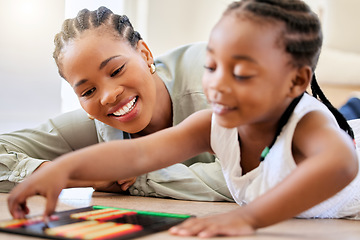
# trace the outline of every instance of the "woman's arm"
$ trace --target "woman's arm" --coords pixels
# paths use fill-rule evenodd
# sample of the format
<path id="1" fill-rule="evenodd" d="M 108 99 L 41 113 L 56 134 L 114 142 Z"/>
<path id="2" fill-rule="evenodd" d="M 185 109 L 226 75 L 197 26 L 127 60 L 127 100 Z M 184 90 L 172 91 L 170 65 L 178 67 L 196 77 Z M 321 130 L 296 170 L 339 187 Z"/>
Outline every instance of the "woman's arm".
<path id="1" fill-rule="evenodd" d="M 45 165 L 49 161 L 66 153 L 94 144 L 98 143 L 94 122 L 89 119 L 83 109 L 63 114 L 55 118 L 49 120 L 45 123 L 36 128 L 22 130 L 0 135 L 0 192 L 9 192 L 15 185 L 23 180 L 41 166 Z"/>
<path id="2" fill-rule="evenodd" d="M 57 198 L 60 192 L 66 185 L 67 179 L 80 180 L 105 181 L 115 181 L 118 179 L 132 177 L 181 162 L 202 152 L 207 151 L 211 151 L 210 146 L 211 111 L 205 110 L 194 114 L 175 127 L 169 128 L 144 137 L 131 140 L 122 140 L 103 143 L 88 147 L 82 149 L 62 156 L 55 160 L 53 164 L 49 164 L 36 172 L 12 191 L 9 197 L 9 207 L 10 211 L 15 218 L 23 217 L 28 211 L 26 207 L 26 199 L 31 196 L 39 194 L 48 198 L 45 215 L 49 215 L 54 211 Z"/>

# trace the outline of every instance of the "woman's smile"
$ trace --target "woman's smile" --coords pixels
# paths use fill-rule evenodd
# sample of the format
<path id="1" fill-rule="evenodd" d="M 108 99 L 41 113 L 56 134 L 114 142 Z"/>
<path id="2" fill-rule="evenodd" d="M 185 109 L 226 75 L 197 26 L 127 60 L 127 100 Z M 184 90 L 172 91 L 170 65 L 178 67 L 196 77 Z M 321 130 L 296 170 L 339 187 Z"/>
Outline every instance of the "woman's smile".
<path id="1" fill-rule="evenodd" d="M 138 101 L 139 97 L 137 96 L 136 96 L 131 99 L 131 100 L 124 104 L 120 104 L 113 110 L 107 115 L 110 117 L 114 118 L 119 121 L 124 122 L 130 121 L 134 119 L 138 115 L 139 111 L 138 106 Z"/>
<path id="2" fill-rule="evenodd" d="M 113 115 L 117 117 L 118 117 L 128 114 L 135 106 L 136 102 L 138 98 L 136 97 L 133 98 L 127 103 L 123 105 L 122 106 L 122 107 L 115 111 L 107 115 Z"/>

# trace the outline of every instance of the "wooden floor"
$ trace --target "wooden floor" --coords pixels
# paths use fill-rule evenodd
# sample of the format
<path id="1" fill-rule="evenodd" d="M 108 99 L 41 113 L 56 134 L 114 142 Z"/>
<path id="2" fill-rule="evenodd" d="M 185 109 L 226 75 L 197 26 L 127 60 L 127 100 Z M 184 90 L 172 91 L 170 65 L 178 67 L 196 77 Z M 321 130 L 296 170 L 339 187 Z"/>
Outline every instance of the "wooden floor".
<path id="1" fill-rule="evenodd" d="M 75 208 L 93 205 L 100 205 L 150 211 L 190 214 L 198 216 L 202 216 L 229 211 L 238 207 L 235 203 L 215 202 L 206 202 L 184 201 L 165 199 L 129 196 L 107 193 L 92 192 L 92 189 L 68 189 L 63 191 L 57 206 L 57 211 L 69 210 Z M 230 237 L 223 238 L 217 237 L 212 239 L 248 239 L 267 240 L 314 239 L 318 240 L 322 239 L 333 240 L 356 240 L 360 239 L 360 221 L 344 220 L 310 220 L 292 219 L 267 228 L 258 230 L 255 235 L 238 238 Z M 32 215 L 40 215 L 44 207 L 44 198 L 38 196 L 30 198 L 28 204 Z M 182 238 L 168 234 L 166 230 L 162 232 L 146 236 L 140 239 L 148 239 L 159 240 L 164 239 L 168 240 L 191 239 L 199 239 L 194 237 Z M 6 201 L 8 194 L 0 193 L 0 221 L 11 218 L 7 209 L 7 205 Z M 37 238 L 1 233 L 0 233 L 0 240 L 11 239 L 29 240 Z"/>

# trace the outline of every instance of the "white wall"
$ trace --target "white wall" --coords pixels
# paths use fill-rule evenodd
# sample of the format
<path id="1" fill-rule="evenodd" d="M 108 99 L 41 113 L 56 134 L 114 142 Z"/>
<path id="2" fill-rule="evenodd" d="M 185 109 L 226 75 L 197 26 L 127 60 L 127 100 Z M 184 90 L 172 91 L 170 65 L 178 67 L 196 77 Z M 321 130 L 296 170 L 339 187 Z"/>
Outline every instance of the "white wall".
<path id="1" fill-rule="evenodd" d="M 60 99 L 60 79 L 58 75 L 56 66 L 52 58 L 53 46 L 53 36 L 58 30 L 64 16 L 64 0 L 0 0 L 0 30 L 1 28 L 0 46 L 0 133 L 24 127 L 32 127 L 36 125 L 41 121 L 59 113 L 61 104 Z"/>
<path id="2" fill-rule="evenodd" d="M 118 14 L 126 14 L 147 43 L 155 56 L 159 55 L 170 49 L 183 44 L 200 41 L 207 41 L 209 33 L 227 6 L 233 0 L 0 0 L 0 27 L 1 31 L 0 46 L 0 133 L 28 127 L 33 127 L 49 118 L 57 115 L 64 111 L 68 111 L 79 107 L 78 102 L 71 89 L 64 80 L 59 77 L 52 55 L 53 49 L 53 37 L 60 29 L 65 16 L 66 7 L 66 17 L 74 17 L 79 10 L 86 7 L 91 11 L 101 5 L 107 6 Z M 306 0 L 312 3 L 323 0 Z"/>
<path id="3" fill-rule="evenodd" d="M 223 11 L 232 0 L 137 0 L 137 6 L 140 10 L 142 6 L 147 7 L 147 13 L 145 10 L 141 11 L 142 15 L 141 17 L 129 17 L 134 23 L 134 27 L 139 30 L 144 39 L 148 44 L 154 55 L 156 56 L 163 53 L 168 50 L 183 44 L 200 41 L 207 41 L 210 32 L 212 28 L 219 19 Z M 127 0 L 129 1 L 136 2 L 133 0 Z"/>

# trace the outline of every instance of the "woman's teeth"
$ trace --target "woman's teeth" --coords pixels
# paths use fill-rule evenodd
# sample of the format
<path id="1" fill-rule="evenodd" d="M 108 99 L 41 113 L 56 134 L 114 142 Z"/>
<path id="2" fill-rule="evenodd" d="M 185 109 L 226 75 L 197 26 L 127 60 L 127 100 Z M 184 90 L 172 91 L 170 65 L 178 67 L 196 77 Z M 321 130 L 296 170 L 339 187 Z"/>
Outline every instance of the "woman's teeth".
<path id="1" fill-rule="evenodd" d="M 133 98 L 130 102 L 122 107 L 122 108 L 112 114 L 114 115 L 118 117 L 118 116 L 122 116 L 128 113 L 133 109 L 137 98 Z"/>

